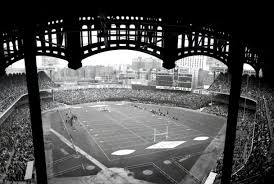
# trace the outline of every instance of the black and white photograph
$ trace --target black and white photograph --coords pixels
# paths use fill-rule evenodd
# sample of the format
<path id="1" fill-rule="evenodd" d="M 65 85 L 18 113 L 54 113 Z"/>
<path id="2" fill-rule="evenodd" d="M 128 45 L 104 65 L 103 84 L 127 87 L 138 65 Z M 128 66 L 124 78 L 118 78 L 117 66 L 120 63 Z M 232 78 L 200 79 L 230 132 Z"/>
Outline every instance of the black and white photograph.
<path id="1" fill-rule="evenodd" d="M 200 4 L 186 5 L 169 2 L 166 7 L 146 6 L 143 2 L 133 1 L 123 6 L 89 6 L 76 1 L 74 9 L 70 7 L 55 8 L 50 2 L 44 1 L 45 5 L 39 4 L 19 6 L 12 10 L 16 5 L 7 6 L 3 5 L 0 9 L 8 9 L 0 13 L 0 184 L 270 184 L 274 178 L 274 55 L 273 19 L 269 10 L 259 6 L 232 9 L 228 6 L 207 7 Z M 158 4 L 164 5 L 168 3 L 160 0 Z"/>

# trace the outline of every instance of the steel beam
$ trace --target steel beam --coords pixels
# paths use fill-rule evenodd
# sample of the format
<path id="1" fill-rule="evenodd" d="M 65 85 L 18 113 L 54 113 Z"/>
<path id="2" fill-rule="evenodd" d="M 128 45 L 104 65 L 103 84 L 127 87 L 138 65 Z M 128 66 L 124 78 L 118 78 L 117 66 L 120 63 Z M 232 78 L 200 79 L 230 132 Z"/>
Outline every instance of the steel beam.
<path id="1" fill-rule="evenodd" d="M 4 42 L 3 38 L 1 37 L 3 37 L 1 32 L 0 35 L 0 65 L 2 60 L 3 62 L 4 57 L 5 57 L 3 44 Z"/>
<path id="2" fill-rule="evenodd" d="M 225 142 L 224 153 L 222 172 L 221 183 L 224 184 L 229 184 L 231 179 L 233 160 L 233 155 L 235 144 L 236 132 L 238 112 L 240 95 L 242 76 L 243 69 L 244 53 L 244 47 L 237 37 L 231 41 L 230 65 L 231 79 L 231 86 L 229 100 L 229 104 L 227 122 Z"/>
<path id="3" fill-rule="evenodd" d="M 30 115 L 31 119 L 31 124 L 33 141 L 35 161 L 35 165 L 37 177 L 37 183 L 42 184 L 47 184 L 47 177 L 46 164 L 44 148 L 43 132 L 41 115 L 40 102 L 40 96 L 39 91 L 38 80 L 36 60 L 35 49 L 36 45 L 35 36 L 34 25 L 29 23 L 25 23 L 23 34 L 23 47 L 25 63 L 27 83 L 29 102 Z"/>
<path id="4" fill-rule="evenodd" d="M 75 70 L 81 68 L 82 66 L 82 62 L 81 64 L 82 58 L 82 56 L 80 42 L 81 41 L 80 38 L 81 37 L 80 30 L 79 19 L 80 18 L 71 16 L 64 19 L 64 29 L 66 33 L 66 56 L 68 59 L 68 67 Z"/>
<path id="5" fill-rule="evenodd" d="M 175 67 L 175 60 L 177 56 L 177 41 L 178 43 L 177 33 L 173 32 L 175 31 L 174 28 L 167 27 L 163 27 L 163 51 L 161 54 L 163 58 L 163 67 L 167 69 L 171 69 Z M 172 20 L 167 18 L 163 20 L 166 23 L 171 23 L 175 20 Z"/>

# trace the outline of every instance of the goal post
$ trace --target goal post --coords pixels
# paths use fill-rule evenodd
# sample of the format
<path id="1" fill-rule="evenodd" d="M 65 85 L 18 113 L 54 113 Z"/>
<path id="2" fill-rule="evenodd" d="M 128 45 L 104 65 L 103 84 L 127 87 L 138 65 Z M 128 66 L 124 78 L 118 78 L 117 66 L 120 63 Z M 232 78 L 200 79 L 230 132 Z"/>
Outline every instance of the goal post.
<path id="1" fill-rule="evenodd" d="M 169 129 L 168 131 L 168 126 L 166 126 L 166 131 L 165 132 L 161 132 L 157 133 L 157 129 L 155 128 L 154 127 L 153 137 L 153 141 L 156 142 L 157 135 L 158 136 L 163 136 L 164 134 L 166 141 L 168 139 L 168 135 Z"/>

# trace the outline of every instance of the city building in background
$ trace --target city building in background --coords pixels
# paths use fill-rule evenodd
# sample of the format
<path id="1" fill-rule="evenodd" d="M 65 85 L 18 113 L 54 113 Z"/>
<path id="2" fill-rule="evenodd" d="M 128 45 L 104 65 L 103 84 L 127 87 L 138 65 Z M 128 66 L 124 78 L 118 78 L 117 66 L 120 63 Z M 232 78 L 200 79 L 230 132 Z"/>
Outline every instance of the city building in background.
<path id="1" fill-rule="evenodd" d="M 139 57 L 137 58 L 133 58 L 132 61 L 132 69 L 136 71 L 137 71 L 141 69 L 151 70 L 152 69 L 156 69 L 158 70 L 162 68 L 162 61 L 158 59 L 150 57 L 151 58 L 145 58 Z"/>
<path id="2" fill-rule="evenodd" d="M 77 70 L 69 69 L 66 64 L 67 63 L 57 58 L 44 56 L 39 56 L 38 71 L 44 71 L 54 82 L 61 83 L 71 83 L 74 81 L 75 84 L 97 84 L 101 83 L 110 84 L 136 85 L 149 86 L 153 86 L 159 89 L 172 89 L 190 91 L 205 90 L 209 88 L 210 86 L 220 73 L 227 73 L 227 66 L 221 62 L 214 58 L 200 55 L 197 56 L 194 56 L 183 58 L 177 61 L 174 69 L 169 70 L 162 68 L 162 60 L 152 57 L 137 57 L 126 63 L 117 63 L 117 61 L 109 62 L 111 64 L 105 65 L 101 65 L 89 63 L 91 65 L 87 65 Z M 11 66 L 6 69 L 7 74 L 24 73 L 25 71 L 24 67 L 19 68 Z M 250 68 L 244 69 L 243 74 L 255 75 L 255 70 L 249 67 Z"/>

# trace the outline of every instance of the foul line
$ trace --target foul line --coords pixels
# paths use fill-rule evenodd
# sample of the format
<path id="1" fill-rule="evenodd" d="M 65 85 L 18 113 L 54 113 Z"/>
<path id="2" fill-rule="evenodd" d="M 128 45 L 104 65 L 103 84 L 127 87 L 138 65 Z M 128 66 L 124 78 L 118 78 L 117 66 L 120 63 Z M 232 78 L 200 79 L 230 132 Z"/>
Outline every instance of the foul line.
<path id="1" fill-rule="evenodd" d="M 184 167 L 179 163 L 178 162 L 173 160 L 173 163 L 178 167 L 185 172 L 191 177 L 194 178 L 192 179 L 198 183 L 202 183 L 201 182 L 198 178 L 193 175 Z"/>
<path id="2" fill-rule="evenodd" d="M 163 175 L 169 180 L 173 183 L 177 184 L 178 182 L 169 175 L 159 167 L 155 164 L 152 162 L 152 163 L 154 167 L 154 168 L 158 169 L 159 172 Z"/>
<path id="3" fill-rule="evenodd" d="M 71 172 L 75 170 L 77 170 L 83 167 L 81 166 L 83 165 L 79 165 L 75 166 L 71 168 L 66 169 L 61 171 L 59 171 L 56 173 L 49 175 L 50 178 L 56 177 L 62 175 L 66 173 Z"/>
<path id="4" fill-rule="evenodd" d="M 71 158 L 75 155 L 73 154 L 71 155 L 69 155 L 65 157 L 58 159 L 52 162 L 47 163 L 49 164 L 56 164 L 60 162 L 62 162 Z M 52 166 L 51 165 L 51 167 L 52 167 Z"/>
<path id="5" fill-rule="evenodd" d="M 74 145 L 75 149 L 89 160 L 103 170 L 105 170 L 108 168 L 105 166 L 97 160 L 78 147 L 79 146 Z M 66 144 L 71 148 L 73 148 L 73 146 L 71 142 L 70 142 L 63 136 L 54 130 L 52 129 L 49 130 L 56 135 L 60 140 Z"/>
<path id="6" fill-rule="evenodd" d="M 83 128 L 88 134 L 94 142 L 99 148 L 106 158 L 110 161 L 111 161 L 105 152 L 99 144 L 98 142 L 97 144 L 97 142 L 93 136 L 92 136 L 88 130 L 87 126 L 80 121 L 78 119 L 78 121 L 81 125 L 85 127 L 86 128 Z M 89 141 L 91 140 L 89 139 L 88 139 Z"/>

